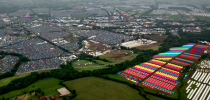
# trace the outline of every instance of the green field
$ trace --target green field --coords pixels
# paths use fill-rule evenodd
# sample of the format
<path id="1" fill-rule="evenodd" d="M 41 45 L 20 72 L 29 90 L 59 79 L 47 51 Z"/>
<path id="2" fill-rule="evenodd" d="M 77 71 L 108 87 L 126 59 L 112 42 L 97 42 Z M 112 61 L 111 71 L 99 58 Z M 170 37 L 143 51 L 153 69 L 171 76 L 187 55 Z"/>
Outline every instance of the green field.
<path id="1" fill-rule="evenodd" d="M 144 14 L 151 9 L 146 9 L 146 10 L 140 13 L 135 14 L 140 16 Z"/>
<path id="2" fill-rule="evenodd" d="M 109 64 L 111 62 L 106 62 L 99 60 L 94 60 L 97 61 L 98 64 L 103 64 L 101 65 L 105 64 Z"/>
<path id="3" fill-rule="evenodd" d="M 77 18 L 81 19 L 91 16 L 91 14 L 74 14 L 70 16 L 73 18 Z"/>
<path id="4" fill-rule="evenodd" d="M 17 75 L 10 77 L 2 79 L 0 81 L 1 85 L 0 83 L 0 87 L 6 85 L 11 82 L 11 81 L 15 79 L 24 77 L 30 75 L 30 73 L 26 73 L 28 74 Z"/>
<path id="5" fill-rule="evenodd" d="M 151 100 L 168 100 L 163 98 L 162 98 L 148 94 L 146 96 Z"/>
<path id="6" fill-rule="evenodd" d="M 131 9 L 133 8 L 124 7 L 120 7 L 119 9 L 126 12 L 129 11 L 133 10 Z"/>
<path id="7" fill-rule="evenodd" d="M 157 50 L 160 49 L 158 48 L 162 46 L 153 46 L 155 47 L 147 48 L 150 49 Z"/>
<path id="8" fill-rule="evenodd" d="M 72 100 L 144 100 L 144 98 L 137 93 L 139 92 L 135 90 L 124 84 L 115 82 L 108 80 L 103 79 L 95 77 L 85 77 L 87 78 L 82 78 L 70 81 L 67 81 L 63 83 L 67 85 L 67 87 L 68 87 L 76 90 L 77 94 L 77 96 Z"/>
<path id="9" fill-rule="evenodd" d="M 196 18 L 202 21 L 205 21 L 210 22 L 210 17 L 197 16 L 195 16 Z"/>
<path id="10" fill-rule="evenodd" d="M 99 56 L 100 58 L 104 58 L 112 62 L 119 62 L 130 58 L 133 57 L 137 56 L 139 54 L 135 54 L 133 53 L 129 55 L 124 55 L 124 54 L 122 51 L 119 57 L 119 54 L 114 53 L 110 53 L 103 55 Z M 127 51 L 126 50 L 126 52 L 127 52 Z M 118 52 L 117 51 L 117 53 L 118 53 Z"/>
<path id="11" fill-rule="evenodd" d="M 158 46 L 162 43 L 155 43 L 157 44 L 145 45 L 144 45 L 137 47 L 139 50 L 145 50 L 149 49 L 158 50 L 160 46 Z"/>
<path id="12" fill-rule="evenodd" d="M 116 74 L 107 74 L 109 75 L 105 75 L 103 76 L 107 76 L 113 79 L 117 79 L 118 80 L 127 82 L 133 84 L 137 84 L 133 82 L 126 79 L 126 78 Z"/>
<path id="13" fill-rule="evenodd" d="M 138 56 L 140 54 L 133 54 L 132 52 L 132 54 L 128 56 L 122 57 L 124 60 L 129 58 Z"/>
<path id="14" fill-rule="evenodd" d="M 25 88 L 20 90 L 16 90 L 2 95 L 0 95 L 0 98 L 5 97 L 5 98 L 9 98 L 22 94 L 24 94 L 24 92 L 28 92 L 32 90 L 35 90 L 39 88 L 43 91 L 44 91 L 45 95 L 47 96 L 52 94 L 59 95 L 59 93 L 57 91 L 58 88 L 62 88 L 64 86 L 59 85 L 60 80 L 55 78 L 46 78 L 48 79 L 43 79 L 36 82 Z M 50 91 L 52 90 L 53 92 Z"/>
<path id="15" fill-rule="evenodd" d="M 163 40 L 164 40 L 169 36 L 167 35 L 149 35 L 145 37 L 149 37 L 148 38 L 159 42 L 163 42 Z"/>
<path id="16" fill-rule="evenodd" d="M 78 60 L 76 61 L 75 61 L 72 63 L 73 67 L 88 67 L 97 66 L 101 66 L 99 64 L 85 60 Z"/>
<path id="17" fill-rule="evenodd" d="M 100 67 L 88 68 L 73 68 L 76 70 L 80 72 L 85 71 L 89 71 L 87 70 L 92 71 L 97 69 L 110 68 L 108 67 L 104 66 L 106 67 Z"/>
<path id="18" fill-rule="evenodd" d="M 182 15 L 171 15 L 170 18 L 175 20 L 183 18 L 182 17 Z"/>
<path id="19" fill-rule="evenodd" d="M 34 36 L 26 35 L 21 35 L 18 37 L 26 37 L 30 38 Z"/>

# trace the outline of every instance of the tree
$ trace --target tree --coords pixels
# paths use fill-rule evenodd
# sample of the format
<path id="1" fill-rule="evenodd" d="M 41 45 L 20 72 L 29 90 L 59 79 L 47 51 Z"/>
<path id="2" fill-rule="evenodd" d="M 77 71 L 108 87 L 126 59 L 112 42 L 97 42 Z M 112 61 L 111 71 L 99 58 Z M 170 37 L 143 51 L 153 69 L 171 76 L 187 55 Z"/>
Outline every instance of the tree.
<path id="1" fill-rule="evenodd" d="M 121 42 L 124 43 L 125 41 L 126 40 L 122 39 Z"/>
<path id="2" fill-rule="evenodd" d="M 45 93 L 42 91 L 41 94 L 43 97 Z"/>
<path id="3" fill-rule="evenodd" d="M 39 87 L 36 91 L 37 93 L 41 93 L 41 89 Z"/>
<path id="4" fill-rule="evenodd" d="M 115 46 L 113 46 L 112 49 L 113 51 L 115 48 Z"/>
<path id="5" fill-rule="evenodd" d="M 76 90 L 75 89 L 71 91 L 73 92 L 71 93 L 76 94 Z"/>

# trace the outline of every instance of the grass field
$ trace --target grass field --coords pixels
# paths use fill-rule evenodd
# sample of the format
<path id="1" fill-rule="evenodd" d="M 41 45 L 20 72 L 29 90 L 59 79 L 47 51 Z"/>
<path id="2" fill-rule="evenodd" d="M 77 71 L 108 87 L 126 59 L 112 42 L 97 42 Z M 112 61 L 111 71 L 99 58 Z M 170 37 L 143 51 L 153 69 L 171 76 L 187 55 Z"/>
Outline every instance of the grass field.
<path id="1" fill-rule="evenodd" d="M 182 17 L 182 15 L 171 15 L 170 18 L 176 20 L 177 19 L 181 19 Z"/>
<path id="2" fill-rule="evenodd" d="M 30 75 L 30 73 L 26 73 L 28 74 L 16 75 L 15 76 L 2 79 L 0 81 L 1 85 L 0 83 L 0 87 L 6 85 L 12 81 L 12 80 L 24 77 Z"/>
<path id="3" fill-rule="evenodd" d="M 97 61 L 98 64 L 109 64 L 111 62 L 106 62 L 99 60 L 94 60 Z"/>
<path id="4" fill-rule="evenodd" d="M 210 17 L 199 16 L 195 16 L 196 18 L 202 21 L 205 21 L 210 22 Z"/>
<path id="5" fill-rule="evenodd" d="M 181 96 L 180 100 L 187 100 L 187 97 L 186 90 L 185 90 L 188 85 L 187 82 L 189 79 L 190 78 L 186 79 L 183 79 L 182 81 L 184 84 L 183 85 L 179 90 L 181 94 L 180 96 Z"/>
<path id="6" fill-rule="evenodd" d="M 149 49 L 158 50 L 160 46 L 158 46 L 162 43 L 155 43 L 157 44 L 145 45 L 144 45 L 137 47 L 139 50 L 144 50 Z"/>
<path id="7" fill-rule="evenodd" d="M 119 9 L 126 12 L 132 10 L 132 8 L 124 7 L 120 7 Z"/>
<path id="8" fill-rule="evenodd" d="M 140 12 L 139 12 L 135 15 L 139 15 L 140 16 L 144 14 L 151 9 L 145 9 L 144 11 Z"/>
<path id="9" fill-rule="evenodd" d="M 1 95 L 0 94 L 0 98 L 4 97 L 7 98 L 13 97 L 17 95 L 24 94 L 25 91 L 28 92 L 32 90 L 35 90 L 39 88 L 43 91 L 44 91 L 45 95 L 47 96 L 52 94 L 59 95 L 59 92 L 58 94 L 57 89 L 62 87 L 64 86 L 59 85 L 60 80 L 55 78 L 49 78 L 41 80 L 40 80 L 23 89 L 19 90 L 17 90 Z M 53 92 L 50 91 L 52 90 Z"/>
<path id="10" fill-rule="evenodd" d="M 162 36 L 158 35 L 147 35 L 149 36 L 145 36 L 151 39 L 156 41 L 163 42 L 163 40 L 164 40 L 169 36 L 167 35 L 160 35 Z"/>
<path id="11" fill-rule="evenodd" d="M 129 82 L 127 83 L 135 84 L 135 83 L 126 79 L 126 78 L 116 74 L 108 74 L 103 76 L 108 76 L 108 77 L 122 81 Z"/>
<path id="12" fill-rule="evenodd" d="M 153 40 L 158 41 L 158 43 L 149 45 L 144 45 L 137 47 L 139 50 L 149 49 L 158 50 L 160 46 L 158 45 L 162 44 L 163 40 L 164 40 L 169 36 L 167 35 L 160 35 L 162 36 L 158 35 L 148 35 L 145 37 L 147 37 Z"/>
<path id="13" fill-rule="evenodd" d="M 18 37 L 26 37 L 30 38 L 34 36 L 26 35 L 21 35 Z"/>
<path id="14" fill-rule="evenodd" d="M 196 20 L 196 18 L 192 15 L 183 15 L 183 18 L 188 18 Z"/>
<path id="15" fill-rule="evenodd" d="M 150 49 L 157 50 L 160 49 L 158 48 L 162 46 L 153 46 L 155 47 L 147 48 Z"/>
<path id="16" fill-rule="evenodd" d="M 127 59 L 133 57 L 137 56 L 139 54 L 135 54 L 131 53 L 127 50 L 117 50 L 119 51 L 115 51 L 104 55 L 100 56 L 100 58 L 104 58 L 112 62 L 119 62 Z M 127 53 L 127 55 L 123 54 L 126 53 Z"/>
<path id="17" fill-rule="evenodd" d="M 99 64 L 85 60 L 78 60 L 76 61 L 75 61 L 72 63 L 73 67 L 86 67 L 97 66 L 101 66 Z"/>
<path id="18" fill-rule="evenodd" d="M 70 16 L 73 18 L 77 18 L 81 19 L 91 16 L 91 14 L 74 14 Z"/>
<path id="19" fill-rule="evenodd" d="M 95 77 L 85 77 L 87 78 L 82 78 L 70 81 L 67 81 L 63 83 L 67 85 L 67 87 L 68 87 L 76 90 L 77 94 L 77 96 L 72 100 L 144 100 L 144 98 L 137 93 L 139 92 L 135 90 L 124 84 L 115 82 L 108 80 L 103 79 Z"/>
<path id="20" fill-rule="evenodd" d="M 100 67 L 88 68 L 73 68 L 76 70 L 80 72 L 82 72 L 84 70 L 85 71 L 90 70 L 88 71 L 93 71 L 93 70 L 97 69 L 110 68 L 108 67 L 104 66 L 106 67 Z"/>
<path id="21" fill-rule="evenodd" d="M 162 98 L 148 94 L 146 96 L 151 100 L 168 100 L 163 98 Z"/>

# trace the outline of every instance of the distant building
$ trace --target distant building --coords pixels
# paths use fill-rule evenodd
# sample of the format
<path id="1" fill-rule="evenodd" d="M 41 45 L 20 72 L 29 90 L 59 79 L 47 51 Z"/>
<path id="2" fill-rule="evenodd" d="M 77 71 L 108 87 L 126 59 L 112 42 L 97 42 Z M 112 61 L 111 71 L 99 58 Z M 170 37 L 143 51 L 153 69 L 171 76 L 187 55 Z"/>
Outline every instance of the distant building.
<path id="1" fill-rule="evenodd" d="M 56 90 L 63 96 L 70 94 L 70 92 L 64 87 Z"/>

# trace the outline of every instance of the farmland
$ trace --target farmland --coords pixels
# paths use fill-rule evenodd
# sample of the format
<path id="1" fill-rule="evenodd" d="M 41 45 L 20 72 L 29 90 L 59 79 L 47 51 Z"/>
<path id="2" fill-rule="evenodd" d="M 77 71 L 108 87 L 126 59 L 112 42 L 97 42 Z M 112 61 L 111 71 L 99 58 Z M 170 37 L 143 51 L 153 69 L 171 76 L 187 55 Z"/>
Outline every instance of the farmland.
<path id="1" fill-rule="evenodd" d="M 149 36 L 145 36 L 151 39 L 156 41 L 163 42 L 163 40 L 167 38 L 169 36 L 167 35 L 160 35 L 162 36 L 158 35 L 147 35 Z"/>
<path id="2" fill-rule="evenodd" d="M 136 84 L 135 83 L 130 81 L 119 75 L 115 74 L 108 74 L 103 76 L 107 76 L 113 79 L 117 79 L 118 80 L 127 82 L 132 84 Z"/>
<path id="3" fill-rule="evenodd" d="M 196 18 L 202 21 L 205 21 L 210 22 L 210 18 L 208 17 L 199 16 L 195 16 Z"/>
<path id="4" fill-rule="evenodd" d="M 46 95 L 50 95 L 52 94 L 59 95 L 59 94 L 56 89 L 60 88 L 63 86 L 59 85 L 60 80 L 55 78 L 46 78 L 48 79 L 43 79 L 36 82 L 25 88 L 20 90 L 16 90 L 2 95 L 0 95 L 0 98 L 5 97 L 5 98 L 9 98 L 19 95 L 26 93 L 24 92 L 29 92 L 29 91 L 38 89 L 39 87 L 45 94 Z"/>
<path id="5" fill-rule="evenodd" d="M 177 19 L 181 19 L 182 17 L 182 15 L 171 15 L 170 18 L 176 20 Z"/>
<path id="6" fill-rule="evenodd" d="M 90 14 L 75 14 L 70 16 L 73 18 L 79 18 L 80 19 L 85 18 L 90 16 Z"/>
<path id="7" fill-rule="evenodd" d="M 26 73 L 28 74 L 17 75 L 12 77 L 1 79 L 0 82 L 0 84 L 1 82 L 0 87 L 6 85 L 12 81 L 13 80 L 19 78 L 24 77 L 28 75 L 30 75 L 30 73 Z"/>
<path id="8" fill-rule="evenodd" d="M 67 85 L 67 87 L 77 90 L 77 96 L 73 99 L 76 100 L 94 100 L 98 99 L 103 100 L 139 100 L 144 100 L 144 98 L 139 95 L 137 91 L 129 87 L 124 84 L 119 83 L 103 79 L 95 77 L 85 77 L 87 78 L 82 78 L 70 81 L 67 81 L 63 83 Z"/>
<path id="9" fill-rule="evenodd" d="M 162 43 L 155 43 L 157 44 L 145 45 L 137 47 L 139 50 L 143 50 L 148 49 L 159 50 L 157 49 L 161 46 L 158 46 Z"/>
<path id="10" fill-rule="evenodd" d="M 125 60 L 129 58 L 137 56 L 139 54 L 134 54 L 126 50 L 117 50 L 119 51 L 115 51 L 101 56 L 99 57 L 104 58 L 108 60 L 113 62 L 117 62 Z M 128 54 L 125 54 L 126 53 Z"/>

